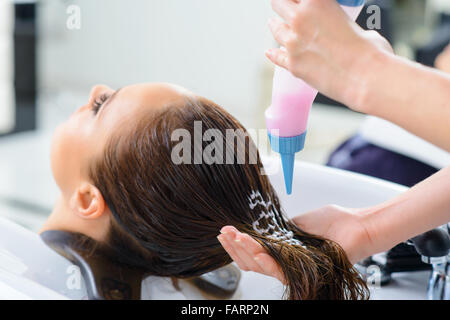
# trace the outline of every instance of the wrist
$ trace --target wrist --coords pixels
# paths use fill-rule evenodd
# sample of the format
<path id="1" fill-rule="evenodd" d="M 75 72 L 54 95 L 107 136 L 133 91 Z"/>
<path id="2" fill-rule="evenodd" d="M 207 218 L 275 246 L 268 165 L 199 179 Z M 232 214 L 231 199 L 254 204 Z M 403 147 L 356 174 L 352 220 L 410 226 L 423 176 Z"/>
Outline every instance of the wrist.
<path id="1" fill-rule="evenodd" d="M 361 251 L 360 254 L 360 258 L 362 259 L 383 251 L 377 246 L 381 242 L 376 240 L 378 236 L 376 231 L 378 230 L 374 223 L 374 219 L 373 212 L 367 210 L 363 210 L 358 213 L 358 218 L 359 222 L 362 226 L 360 239 L 358 245 Z"/>
<path id="2" fill-rule="evenodd" d="M 377 206 L 364 209 L 360 212 L 360 220 L 367 235 L 366 251 L 366 255 L 369 256 L 386 251 L 390 249 L 403 240 L 397 239 L 396 225 L 389 213 L 395 208 L 396 204 L 395 202 L 389 202 Z"/>
<path id="3" fill-rule="evenodd" d="M 376 113 L 376 96 L 381 93 L 377 88 L 382 83 L 379 77 L 380 71 L 388 67 L 389 64 L 392 57 L 391 53 L 370 43 L 365 43 L 360 51 L 362 52 L 352 65 L 350 72 L 352 76 L 353 84 L 353 93 L 348 104 L 349 107 L 358 112 L 373 115 Z"/>

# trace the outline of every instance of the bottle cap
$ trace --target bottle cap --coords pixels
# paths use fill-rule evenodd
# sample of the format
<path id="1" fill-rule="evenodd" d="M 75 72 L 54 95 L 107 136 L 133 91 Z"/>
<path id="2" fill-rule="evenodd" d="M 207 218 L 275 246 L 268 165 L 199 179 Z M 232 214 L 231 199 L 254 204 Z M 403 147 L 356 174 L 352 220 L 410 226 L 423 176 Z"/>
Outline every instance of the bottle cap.
<path id="1" fill-rule="evenodd" d="M 337 0 L 339 3 L 341 5 L 354 7 L 358 7 L 364 5 L 365 1 L 363 0 Z"/>

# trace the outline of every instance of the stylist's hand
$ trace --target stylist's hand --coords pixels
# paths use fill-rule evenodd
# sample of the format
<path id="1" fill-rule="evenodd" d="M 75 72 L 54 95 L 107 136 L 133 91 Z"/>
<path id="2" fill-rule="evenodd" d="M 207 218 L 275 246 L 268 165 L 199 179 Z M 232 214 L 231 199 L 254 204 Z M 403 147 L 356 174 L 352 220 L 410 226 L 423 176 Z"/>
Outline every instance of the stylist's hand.
<path id="1" fill-rule="evenodd" d="M 332 240 L 339 244 L 345 251 L 350 261 L 354 263 L 370 255 L 367 250 L 371 245 L 370 237 L 366 227 L 363 221 L 364 217 L 361 212 L 354 209 L 348 209 L 336 206 L 326 206 L 326 207 L 303 214 L 293 219 L 293 222 L 301 229 L 308 233 L 321 236 L 327 239 Z M 276 262 L 255 239 L 246 234 L 240 233 L 237 229 L 232 226 L 227 226 L 221 229 L 221 234 L 218 238 L 223 247 L 242 270 L 247 271 L 253 271 L 277 278 L 284 283 L 283 276 L 279 267 Z"/>
<path id="2" fill-rule="evenodd" d="M 450 73 L 450 45 L 448 45 L 443 51 L 436 59 L 435 63 L 435 67 L 442 71 L 447 72 L 445 73 Z"/>
<path id="3" fill-rule="evenodd" d="M 363 75 L 369 64 L 374 63 L 379 53 L 392 52 L 392 49 L 388 42 L 375 31 L 365 31 L 347 17 L 336 0 L 272 0 L 272 8 L 285 20 L 273 19 L 268 23 L 277 42 L 287 50 L 269 49 L 266 54 L 272 62 L 291 71 L 294 75 L 304 80 L 324 94 L 341 102 L 358 111 L 359 101 L 364 83 Z"/>

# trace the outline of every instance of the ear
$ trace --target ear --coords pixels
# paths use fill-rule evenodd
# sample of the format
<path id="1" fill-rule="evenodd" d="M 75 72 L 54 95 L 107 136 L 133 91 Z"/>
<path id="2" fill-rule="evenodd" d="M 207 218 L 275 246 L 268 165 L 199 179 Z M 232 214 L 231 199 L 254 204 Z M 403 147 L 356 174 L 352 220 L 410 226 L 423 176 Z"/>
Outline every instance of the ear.
<path id="1" fill-rule="evenodd" d="M 93 185 L 89 183 L 84 183 L 77 189 L 73 196 L 71 200 L 71 207 L 75 212 L 78 216 L 84 219 L 96 219 L 101 217 L 105 213 L 106 205 L 103 197 L 99 189 Z"/>

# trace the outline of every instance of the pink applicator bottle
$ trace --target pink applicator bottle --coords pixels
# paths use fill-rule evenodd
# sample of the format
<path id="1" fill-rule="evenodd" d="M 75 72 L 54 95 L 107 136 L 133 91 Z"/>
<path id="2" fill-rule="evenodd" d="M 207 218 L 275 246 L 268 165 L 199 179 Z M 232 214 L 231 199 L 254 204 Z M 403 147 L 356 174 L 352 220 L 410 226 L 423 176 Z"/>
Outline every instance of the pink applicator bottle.
<path id="1" fill-rule="evenodd" d="M 292 188 L 295 158 L 295 154 L 304 148 L 309 113 L 313 102 L 317 95 L 318 91 L 310 86 L 300 79 L 293 76 L 291 72 L 283 68 L 276 67 L 273 85 L 273 90 L 272 105 L 266 110 L 265 114 L 270 143 L 273 150 L 280 153 L 287 194 L 292 194 Z M 337 0 L 343 9 L 352 19 L 356 20 L 364 5 L 364 0 Z"/>

